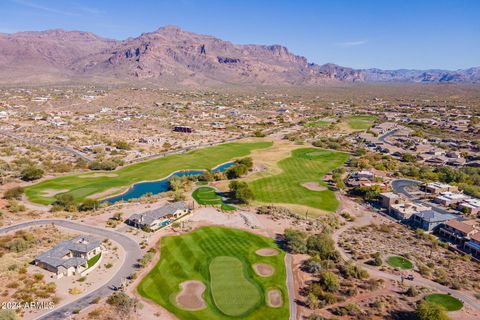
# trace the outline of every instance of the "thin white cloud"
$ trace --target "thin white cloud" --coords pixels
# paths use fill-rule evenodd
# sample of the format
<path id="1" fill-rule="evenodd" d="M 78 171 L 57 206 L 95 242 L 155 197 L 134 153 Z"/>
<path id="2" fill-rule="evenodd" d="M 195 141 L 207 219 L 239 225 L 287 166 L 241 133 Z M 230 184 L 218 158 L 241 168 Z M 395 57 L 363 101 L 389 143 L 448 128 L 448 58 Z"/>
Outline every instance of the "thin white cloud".
<path id="1" fill-rule="evenodd" d="M 363 45 L 369 42 L 366 40 L 359 40 L 357 41 L 349 41 L 336 43 L 337 46 L 348 48 L 349 47 L 353 47 Z"/>
<path id="2" fill-rule="evenodd" d="M 55 8 L 49 7 L 25 0 L 13 0 L 14 3 L 27 7 L 39 10 L 46 12 L 62 15 L 75 16 L 79 14 L 67 11 L 60 10 Z"/>

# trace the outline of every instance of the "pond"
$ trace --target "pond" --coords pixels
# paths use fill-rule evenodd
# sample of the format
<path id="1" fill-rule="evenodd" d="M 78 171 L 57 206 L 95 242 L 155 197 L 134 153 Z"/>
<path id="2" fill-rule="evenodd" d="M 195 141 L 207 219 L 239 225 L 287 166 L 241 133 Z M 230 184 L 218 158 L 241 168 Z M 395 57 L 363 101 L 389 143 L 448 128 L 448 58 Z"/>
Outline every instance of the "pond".
<path id="1" fill-rule="evenodd" d="M 194 176 L 202 174 L 205 170 L 187 170 L 176 172 L 164 179 L 156 181 L 143 182 L 135 184 L 127 191 L 119 195 L 108 198 L 99 202 L 103 203 L 107 202 L 112 204 L 119 201 L 127 201 L 131 199 L 139 198 L 147 194 L 157 194 L 169 191 L 169 179 L 174 176 L 180 177 L 187 176 Z M 223 172 L 234 164 L 234 162 L 228 162 L 215 167 L 211 172 Z"/>

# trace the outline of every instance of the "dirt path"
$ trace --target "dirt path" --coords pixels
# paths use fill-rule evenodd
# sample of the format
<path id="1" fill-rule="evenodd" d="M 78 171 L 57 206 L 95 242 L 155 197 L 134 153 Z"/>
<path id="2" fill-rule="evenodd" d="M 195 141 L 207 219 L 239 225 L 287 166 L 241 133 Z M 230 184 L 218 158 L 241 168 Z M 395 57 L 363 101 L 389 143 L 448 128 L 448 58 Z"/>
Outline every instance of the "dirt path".
<path id="1" fill-rule="evenodd" d="M 337 195 L 342 204 L 343 210 L 347 211 L 357 218 L 352 222 L 348 222 L 343 226 L 335 231 L 332 235 L 335 245 L 341 256 L 346 261 L 351 261 L 362 266 L 363 268 L 367 269 L 372 276 L 385 279 L 397 281 L 401 281 L 401 275 L 396 275 L 381 271 L 375 267 L 362 263 L 355 262 L 352 258 L 342 247 L 338 245 L 338 241 L 341 234 L 347 230 L 354 227 L 358 227 L 370 224 L 374 222 L 379 223 L 379 222 L 388 221 L 388 219 L 376 213 L 370 211 L 354 202 L 348 198 L 342 195 Z M 474 297 L 466 293 L 451 289 L 435 282 L 424 278 L 418 273 L 412 271 L 416 279 L 411 283 L 417 285 L 429 288 L 433 290 L 450 294 L 463 302 L 477 312 L 476 316 L 480 317 L 480 305 Z"/>

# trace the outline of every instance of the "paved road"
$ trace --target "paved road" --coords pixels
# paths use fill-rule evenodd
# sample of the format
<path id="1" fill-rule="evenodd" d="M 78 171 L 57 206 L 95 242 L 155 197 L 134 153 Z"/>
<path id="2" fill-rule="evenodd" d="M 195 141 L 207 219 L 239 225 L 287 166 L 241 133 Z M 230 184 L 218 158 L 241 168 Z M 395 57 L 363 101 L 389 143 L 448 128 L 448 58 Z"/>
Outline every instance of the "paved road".
<path id="1" fill-rule="evenodd" d="M 40 141 L 36 139 L 27 138 L 8 131 L 1 130 L 0 133 L 11 138 L 15 139 L 31 144 L 38 146 L 41 146 L 69 153 L 74 155 L 75 156 L 85 160 L 89 162 L 93 162 L 93 159 L 85 154 L 79 151 L 69 147 L 58 145 L 54 145 Z"/>
<path id="2" fill-rule="evenodd" d="M 297 304 L 295 300 L 295 289 L 293 272 L 292 267 L 292 258 L 291 254 L 287 253 L 285 257 L 285 262 L 287 274 L 287 285 L 289 300 L 289 309 L 290 311 L 289 320 L 296 320 L 297 318 Z"/>
<path id="3" fill-rule="evenodd" d="M 393 130 L 386 133 L 378 137 L 378 140 L 386 144 L 391 145 L 393 146 L 394 145 L 387 141 L 386 142 L 386 138 L 387 138 L 395 134 L 398 130 L 398 129 L 394 130 Z"/>
<path id="4" fill-rule="evenodd" d="M 64 319 L 68 319 L 68 315 L 72 314 L 74 310 L 82 309 L 88 306 L 95 297 L 104 297 L 109 295 L 113 292 L 113 288 L 120 286 L 122 279 L 126 278 L 136 270 L 137 261 L 142 257 L 142 252 L 137 242 L 131 238 L 118 232 L 90 226 L 72 221 L 56 219 L 46 219 L 44 220 L 34 220 L 6 227 L 0 229 L 1 234 L 33 226 L 49 224 L 54 224 L 66 228 L 75 230 L 81 232 L 95 235 L 101 238 L 108 238 L 116 242 L 123 247 L 125 254 L 125 259 L 122 265 L 115 275 L 101 287 L 86 295 L 81 297 L 76 300 L 49 312 L 37 318 L 44 320 L 50 319 L 55 320 Z"/>

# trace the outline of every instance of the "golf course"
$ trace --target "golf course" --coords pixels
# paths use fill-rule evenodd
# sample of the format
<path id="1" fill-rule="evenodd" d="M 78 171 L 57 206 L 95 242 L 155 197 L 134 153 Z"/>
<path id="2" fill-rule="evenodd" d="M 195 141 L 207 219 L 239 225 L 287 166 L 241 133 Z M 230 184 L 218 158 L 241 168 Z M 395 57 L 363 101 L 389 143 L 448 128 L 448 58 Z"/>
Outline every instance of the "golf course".
<path id="1" fill-rule="evenodd" d="M 346 117 L 346 122 L 350 129 L 355 130 L 365 130 L 369 129 L 377 118 L 374 116 L 351 116 L 347 118 Z"/>
<path id="2" fill-rule="evenodd" d="M 62 194 L 71 194 L 77 202 L 81 202 L 87 198 L 102 198 L 123 192 L 136 182 L 158 180 L 164 178 L 176 171 L 191 169 L 210 169 L 235 158 L 246 156 L 253 150 L 271 146 L 272 142 L 254 142 L 252 143 L 228 143 L 199 149 L 183 154 L 177 154 L 129 165 L 114 171 L 104 172 L 91 172 L 49 179 L 25 188 L 25 194 L 31 202 L 47 205 L 55 201 L 55 195 Z"/>
<path id="3" fill-rule="evenodd" d="M 457 311 L 463 308 L 463 302 L 454 297 L 450 295 L 446 294 L 430 294 L 425 297 L 425 300 L 442 306 L 448 311 Z"/>
<path id="4" fill-rule="evenodd" d="M 275 242 L 271 239 L 240 230 L 221 227 L 204 227 L 183 235 L 162 237 L 160 247 L 161 253 L 159 262 L 141 282 L 138 287 L 138 292 L 144 297 L 157 303 L 176 315 L 180 319 L 289 319 L 288 296 L 286 285 L 286 272 L 284 262 L 284 252 L 280 250 Z M 264 265 L 275 271 L 267 276 L 259 274 L 254 265 Z"/>
<path id="5" fill-rule="evenodd" d="M 412 269 L 413 267 L 413 265 L 411 261 L 403 257 L 399 256 L 390 256 L 389 258 L 388 256 L 387 262 L 389 265 L 395 268 L 397 268 L 405 270 Z"/>
<path id="6" fill-rule="evenodd" d="M 214 188 L 206 186 L 203 186 L 196 189 L 192 194 L 192 196 L 198 204 L 203 205 L 207 205 L 214 206 L 219 205 L 222 210 L 234 210 L 235 208 L 228 204 L 223 202 L 222 197 L 218 194 Z"/>
<path id="7" fill-rule="evenodd" d="M 291 156 L 278 162 L 278 167 L 283 171 L 278 174 L 264 177 L 248 182 L 255 196 L 255 201 L 266 203 L 283 203 L 304 205 L 330 212 L 334 212 L 337 208 L 338 202 L 333 191 L 328 189 L 326 183 L 322 181 L 323 177 L 329 172 L 334 169 L 342 166 L 348 158 L 348 154 L 340 152 L 330 151 L 314 148 L 302 148 L 291 151 Z"/>

